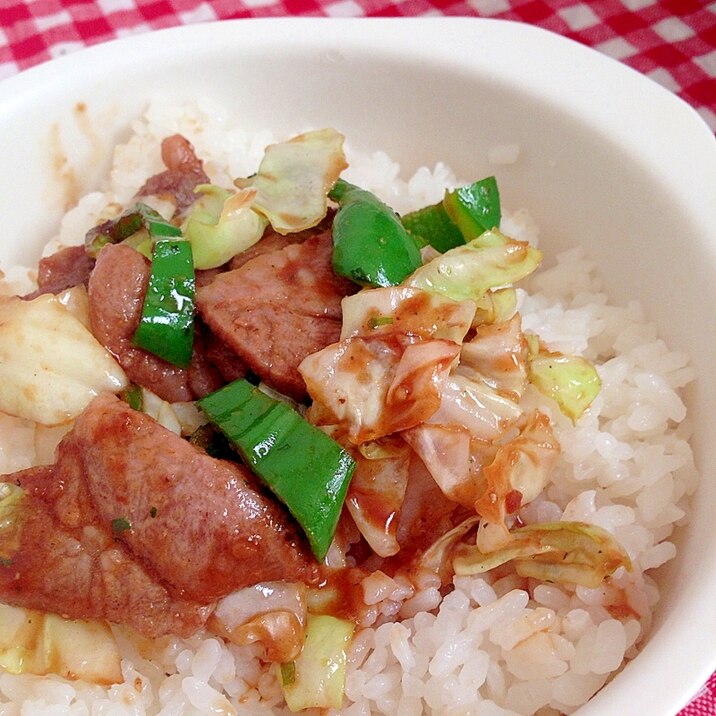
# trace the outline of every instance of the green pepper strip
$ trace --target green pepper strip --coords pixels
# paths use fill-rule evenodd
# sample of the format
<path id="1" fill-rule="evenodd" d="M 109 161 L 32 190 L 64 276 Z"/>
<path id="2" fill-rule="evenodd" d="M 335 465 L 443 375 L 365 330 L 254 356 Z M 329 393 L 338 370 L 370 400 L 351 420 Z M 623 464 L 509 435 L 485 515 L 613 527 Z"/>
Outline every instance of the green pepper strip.
<path id="1" fill-rule="evenodd" d="M 181 236 L 181 230 L 166 220 L 157 212 L 145 204 L 139 202 L 115 219 L 107 221 L 89 230 L 85 237 L 85 248 L 89 256 L 95 259 L 103 246 L 122 242 L 143 231 L 148 239 Z"/>
<path id="2" fill-rule="evenodd" d="M 155 242 L 150 276 L 139 325 L 134 335 L 134 344 L 179 367 L 187 367 L 192 356 L 194 329 L 194 308 L 195 280 L 191 245 L 184 239 L 163 239 Z"/>
<path id="3" fill-rule="evenodd" d="M 332 231 L 334 248 L 333 253 L 333 265 L 335 272 L 361 285 L 390 286 L 399 284 L 421 265 L 420 251 L 415 240 L 402 224 L 395 212 L 371 193 L 339 179 L 329 194 L 330 198 L 338 202 L 339 207 L 334 218 Z"/>
<path id="4" fill-rule="evenodd" d="M 323 560 L 332 541 L 355 465 L 351 456 L 329 437 L 307 421 L 286 403 L 271 398 L 245 380 L 237 380 L 196 402 L 207 416 L 236 446 L 243 459 L 285 505 L 304 531 L 314 554 L 319 561 Z"/>
<path id="5" fill-rule="evenodd" d="M 452 191 L 446 191 L 442 202 L 428 206 L 402 216 L 403 225 L 423 244 L 429 244 L 442 253 L 450 249 L 468 242 L 479 236 L 486 231 L 499 227 L 501 219 L 500 197 L 495 177 L 491 176 Z"/>

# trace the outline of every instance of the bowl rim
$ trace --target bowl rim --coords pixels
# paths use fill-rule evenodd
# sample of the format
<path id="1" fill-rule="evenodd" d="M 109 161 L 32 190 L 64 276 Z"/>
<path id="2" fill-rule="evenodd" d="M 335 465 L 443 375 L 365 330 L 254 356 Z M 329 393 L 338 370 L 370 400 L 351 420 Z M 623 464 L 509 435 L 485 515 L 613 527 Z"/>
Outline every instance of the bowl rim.
<path id="1" fill-rule="evenodd" d="M 716 138 L 700 115 L 682 99 L 638 71 L 579 42 L 538 27 L 515 21 L 486 18 L 428 17 L 394 18 L 327 18 L 285 17 L 224 20 L 155 30 L 99 43 L 35 66 L 0 81 L 0 125 L 32 97 L 40 96 L 67 76 L 88 77 L 104 68 L 122 68 L 142 62 L 167 62 L 166 43 L 211 43 L 220 48 L 230 48 L 239 35 L 246 49 L 260 49 L 275 41 L 278 29 L 289 50 L 309 46 L 322 52 L 375 53 L 378 58 L 416 61 L 485 74 L 512 87 L 527 85 L 525 91 L 556 107 L 562 107 L 597 132 L 606 133 L 618 145 L 634 150 L 650 171 L 667 170 L 675 188 L 675 199 L 693 212 L 695 228 L 716 239 Z M 634 712 L 675 713 L 691 699 L 716 668 L 713 638 L 716 633 L 716 615 L 689 632 L 689 645 L 678 644 L 672 651 L 675 661 L 670 678 L 645 680 L 647 674 L 659 673 L 660 660 L 646 650 L 624 670 L 639 675 L 629 683 L 615 680 L 578 711 L 585 716 L 595 716 L 616 705 L 625 713 L 623 704 L 634 704 Z M 477 40 L 496 50 L 506 42 L 519 42 L 522 53 L 500 53 L 491 65 L 473 50 Z M 593 73 L 594 90 L 609 92 L 610 103 L 595 103 L 589 92 L 581 91 L 586 72 Z M 644 126 L 633 97 L 638 97 L 650 107 L 651 123 Z M 716 574 L 697 603 L 702 609 L 708 607 L 708 593 L 716 593 Z M 673 140 L 657 154 L 653 150 L 656 141 L 670 135 Z M 531 63 L 520 61 L 525 52 L 531 55 Z M 420 33 L 421 43 L 414 42 L 416 31 Z M 649 694 L 644 694 L 644 683 L 649 683 Z M 324 32 L 330 22 L 331 33 Z"/>

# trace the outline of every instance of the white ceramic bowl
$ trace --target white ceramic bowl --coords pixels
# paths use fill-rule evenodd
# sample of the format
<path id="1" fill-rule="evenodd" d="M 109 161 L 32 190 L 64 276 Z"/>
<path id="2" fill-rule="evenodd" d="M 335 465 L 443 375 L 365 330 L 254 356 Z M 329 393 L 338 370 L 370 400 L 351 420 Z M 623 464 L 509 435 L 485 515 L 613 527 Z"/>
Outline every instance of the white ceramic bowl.
<path id="1" fill-rule="evenodd" d="M 151 97 L 208 98 L 222 102 L 249 129 L 269 128 L 277 133 L 310 126 L 335 126 L 359 149 L 383 148 L 409 171 L 443 159 L 465 178 L 491 173 L 487 160 L 489 147 L 507 142 L 520 145 L 519 162 L 499 169 L 501 190 L 511 206 L 527 206 L 536 219 L 548 251 L 583 242 L 600 265 L 610 294 L 617 302 L 638 297 L 671 346 L 689 350 L 698 376 L 687 397 L 694 426 L 693 446 L 702 478 L 688 525 L 678 534 L 679 556 L 661 575 L 664 596 L 643 653 L 578 713 L 582 716 L 601 714 L 673 716 L 716 668 L 716 529 L 716 441 L 713 436 L 716 408 L 716 141 L 698 115 L 669 92 L 620 64 L 563 38 L 520 24 L 474 19 L 344 20 L 283 19 L 199 25 L 129 38 L 55 60 L 0 83 L 0 195 L 4 204 L 0 254 L 3 266 L 34 261 L 68 203 L 96 184 L 108 167 L 109 151 Z"/>

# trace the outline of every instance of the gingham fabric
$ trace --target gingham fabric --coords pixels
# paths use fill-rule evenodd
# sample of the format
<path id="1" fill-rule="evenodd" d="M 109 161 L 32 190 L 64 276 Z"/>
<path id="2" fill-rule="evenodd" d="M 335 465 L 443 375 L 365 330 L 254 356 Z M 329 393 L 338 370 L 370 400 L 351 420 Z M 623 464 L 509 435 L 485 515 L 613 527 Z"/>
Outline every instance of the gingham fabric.
<path id="1" fill-rule="evenodd" d="M 0 0 L 0 78 L 85 46 L 117 37 L 176 25 L 240 17 L 303 16 L 352 17 L 441 15 L 497 17 L 535 24 L 585 43 L 639 70 L 679 95 L 697 109 L 712 129 L 716 130 L 716 3 L 702 0 L 599 0 L 592 2 L 569 0 L 240 0 L 6 0 Z"/>
<path id="2" fill-rule="evenodd" d="M 678 95 L 696 109 L 712 129 L 716 132 L 716 1 L 693 0 L 597 0 L 592 2 L 567 0 L 243 0 L 0 0 L 0 79 L 37 64 L 90 45 L 127 35 L 178 25 L 234 18 L 292 16 L 356 17 L 395 16 L 464 16 L 500 18 L 530 23 L 562 34 L 594 48 L 640 71 Z M 679 716 L 716 716 L 716 677 L 715 673 Z"/>

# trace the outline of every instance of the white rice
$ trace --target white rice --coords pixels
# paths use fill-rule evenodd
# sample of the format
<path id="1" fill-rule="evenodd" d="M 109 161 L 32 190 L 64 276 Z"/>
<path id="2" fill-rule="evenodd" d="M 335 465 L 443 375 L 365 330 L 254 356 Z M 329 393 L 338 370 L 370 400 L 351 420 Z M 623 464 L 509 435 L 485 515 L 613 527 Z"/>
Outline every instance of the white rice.
<path id="1" fill-rule="evenodd" d="M 684 520 L 696 480 L 685 409 L 678 392 L 693 378 L 686 354 L 672 351 L 660 340 L 635 301 L 624 307 L 610 305 L 585 250 L 577 248 L 557 256 L 554 267 L 537 273 L 519 294 L 524 329 L 538 333 L 551 349 L 585 355 L 596 363 L 604 388 L 576 427 L 535 392 L 526 397 L 551 415 L 563 452 L 547 492 L 522 510 L 523 521 L 579 520 L 605 527 L 626 548 L 635 568 L 630 573 L 621 568 L 608 585 L 596 589 L 540 584 L 503 569 L 477 578 L 456 577 L 453 591 L 441 599 L 437 584 L 426 581 L 419 591 L 379 573 L 365 582 L 366 626 L 357 633 L 350 652 L 344 709 L 329 713 L 349 716 L 430 714 L 492 716 L 569 713 L 590 698 L 636 651 L 647 633 L 660 592 L 648 573 L 676 555 L 670 534 Z M 46 677 L 0 674 L 0 716 L 102 716 L 271 714 L 285 711 L 273 668 L 263 666 L 253 648 L 239 648 L 202 633 L 186 640 L 168 638 L 137 644 L 120 627 L 115 630 L 122 649 L 124 683 L 107 689 Z M 162 169 L 158 146 L 163 136 L 179 131 L 191 140 L 213 181 L 224 184 L 254 172 L 270 133 L 251 135 L 234 127 L 220 107 L 193 105 L 169 107 L 156 102 L 134 126 L 134 138 L 117 149 L 108 186 L 83 198 L 64 218 L 58 236 L 45 251 L 82 242 L 85 231 L 101 219 L 115 215 L 147 177 Z M 438 201 L 446 187 L 459 183 L 448 167 L 423 168 L 407 181 L 400 177 L 398 165 L 380 151 L 367 156 L 352 152 L 349 141 L 346 178 L 374 191 L 400 212 Z M 58 433 L 0 414 L 0 473 L 12 472 L 42 461 L 60 437 Z M 506 215 L 502 229 L 510 235 L 537 243 L 537 230 L 525 210 Z M 12 270 L 0 292 L 25 291 L 33 272 Z M 508 146 L 495 153 L 499 162 L 516 161 L 520 150 Z"/>

